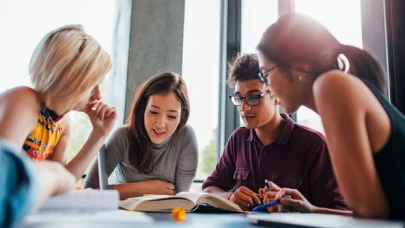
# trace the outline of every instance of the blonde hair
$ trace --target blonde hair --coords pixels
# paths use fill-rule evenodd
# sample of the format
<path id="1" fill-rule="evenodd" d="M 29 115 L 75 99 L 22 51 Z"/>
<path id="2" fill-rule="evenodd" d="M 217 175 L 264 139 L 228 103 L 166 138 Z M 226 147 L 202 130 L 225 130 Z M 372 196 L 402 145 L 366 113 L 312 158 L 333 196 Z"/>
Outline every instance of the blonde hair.
<path id="1" fill-rule="evenodd" d="M 50 108 L 59 114 L 66 113 L 83 100 L 90 94 L 92 89 L 101 81 L 112 66 L 112 61 L 108 53 L 104 51 L 98 42 L 92 37 L 85 33 L 83 26 L 79 25 L 67 25 L 52 31 L 45 35 L 33 52 L 29 66 L 29 72 L 34 89 L 38 92 L 39 98 Z"/>

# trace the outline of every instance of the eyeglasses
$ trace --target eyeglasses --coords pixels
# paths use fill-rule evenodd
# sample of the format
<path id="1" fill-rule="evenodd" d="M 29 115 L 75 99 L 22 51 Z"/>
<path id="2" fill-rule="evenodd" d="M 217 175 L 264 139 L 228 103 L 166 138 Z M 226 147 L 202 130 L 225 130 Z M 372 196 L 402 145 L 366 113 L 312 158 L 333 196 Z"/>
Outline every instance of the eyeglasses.
<path id="1" fill-rule="evenodd" d="M 259 78 L 262 82 L 263 83 L 267 85 L 268 85 L 268 82 L 266 77 L 268 73 L 272 71 L 278 67 L 276 64 L 275 66 L 271 68 L 263 73 L 264 72 L 259 72 L 258 75 Z"/>
<path id="2" fill-rule="evenodd" d="M 268 82 L 267 77 L 269 73 L 278 67 L 276 64 L 275 66 L 269 69 L 264 72 L 259 72 L 258 75 L 259 79 L 265 84 L 268 85 Z M 296 68 L 291 68 L 289 69 L 293 70 L 303 73 L 310 74 L 314 73 L 312 71 L 308 71 Z"/>
<path id="3" fill-rule="evenodd" d="M 240 96 L 236 95 L 230 95 L 229 97 L 234 105 L 237 106 L 241 106 L 244 100 L 248 105 L 252 106 L 256 106 L 260 104 L 260 99 L 265 95 L 269 93 L 268 91 L 267 91 L 257 95 Z"/>

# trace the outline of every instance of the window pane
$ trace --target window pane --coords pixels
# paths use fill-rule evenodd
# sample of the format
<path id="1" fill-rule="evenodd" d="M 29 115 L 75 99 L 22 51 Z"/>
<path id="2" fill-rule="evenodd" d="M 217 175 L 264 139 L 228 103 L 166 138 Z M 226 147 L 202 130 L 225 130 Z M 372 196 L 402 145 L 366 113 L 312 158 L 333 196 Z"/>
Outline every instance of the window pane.
<path id="1" fill-rule="evenodd" d="M 242 9 L 241 32 L 241 53 L 245 54 L 252 53 L 256 53 L 256 47 L 260 41 L 263 34 L 267 28 L 269 26 L 277 20 L 278 16 L 278 0 L 242 0 Z M 244 126 L 244 123 L 241 117 L 239 117 L 240 126 Z"/>
<path id="2" fill-rule="evenodd" d="M 362 49 L 362 36 L 361 15 L 360 0 L 341 0 L 337 1 L 331 0 L 295 0 L 295 10 L 296 12 L 308 15 L 316 19 L 322 24 L 336 37 L 338 41 L 344 44 L 356 46 Z M 297 113 L 297 122 L 320 131 L 324 133 L 320 118 L 317 114 L 305 107 L 301 107 Z"/>
<path id="3" fill-rule="evenodd" d="M 362 38 L 361 15 L 360 0 L 295 0 L 295 10 L 296 12 L 308 15 L 319 21 L 323 25 L 338 39 L 338 41 L 344 44 L 356 46 L 362 49 Z"/>
<path id="4" fill-rule="evenodd" d="M 218 152 L 216 150 L 218 118 L 219 62 L 220 38 L 220 5 L 221 1 L 215 0 L 185 0 L 184 40 L 182 74 L 187 84 L 188 88 L 191 106 L 191 112 L 188 124 L 192 126 L 196 133 L 200 151 L 197 175 L 196 179 L 205 179 L 214 169 L 217 163 L 216 157 Z M 200 190 L 199 186 L 195 185 L 192 190 Z"/>
<path id="5" fill-rule="evenodd" d="M 38 0 L 34 1 L 26 0 L 15 1 L 11 0 L 2 0 L 0 3 L 0 24 L 5 35 L 0 37 L 0 61 L 8 64 L 0 64 L 1 77 L 0 82 L 0 92 L 15 86 L 24 85 L 30 86 L 28 71 L 28 66 L 31 55 L 34 49 L 44 35 L 50 31 L 66 24 L 82 24 L 87 32 L 96 38 L 106 51 L 110 53 L 113 31 L 115 2 L 108 0 L 72 0 L 66 1 Z M 71 134 L 71 138 L 68 143 L 67 154 L 67 159 L 70 160 L 78 151 L 82 146 L 87 138 L 92 128 L 91 124 L 86 115 L 78 112 L 72 112 L 68 114 L 72 118 Z M 101 88 L 105 99 L 104 88 Z"/>
<path id="6" fill-rule="evenodd" d="M 278 17 L 278 0 L 242 0 L 241 40 L 241 53 L 256 53 L 256 47 L 260 40 L 266 28 L 276 21 Z"/>

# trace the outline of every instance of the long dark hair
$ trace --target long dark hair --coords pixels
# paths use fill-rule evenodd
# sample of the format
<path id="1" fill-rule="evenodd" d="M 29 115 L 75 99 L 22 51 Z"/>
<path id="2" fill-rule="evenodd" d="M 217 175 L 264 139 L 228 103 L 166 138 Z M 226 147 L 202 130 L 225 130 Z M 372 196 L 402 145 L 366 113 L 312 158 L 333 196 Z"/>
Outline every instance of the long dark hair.
<path id="1" fill-rule="evenodd" d="M 282 16 L 265 31 L 257 47 L 258 50 L 265 55 L 267 59 L 273 61 L 282 69 L 289 69 L 293 63 L 305 63 L 311 66 L 314 78 L 330 70 L 337 69 L 343 70 L 344 67 L 339 66 L 338 56 L 344 62 L 340 55 L 341 54 L 345 55 L 350 65 L 348 72 L 362 79 L 369 81 L 384 93 L 386 84 L 385 75 L 379 63 L 371 54 L 366 51 L 353 46 L 343 45 L 322 25 L 310 17 L 296 13 L 289 13 Z"/>
<path id="2" fill-rule="evenodd" d="M 178 132 L 182 130 L 188 120 L 190 107 L 188 93 L 186 85 L 183 79 L 178 74 L 171 72 L 164 72 L 153 76 L 143 83 L 137 91 L 133 100 L 131 112 L 127 120 L 127 124 L 129 125 L 129 160 L 132 165 L 137 168 L 140 173 L 150 174 L 153 170 L 153 161 L 154 159 L 152 151 L 152 143 L 146 131 L 144 124 L 144 117 L 146 106 L 150 96 L 156 94 L 167 94 L 173 92 L 177 97 L 181 104 L 181 112 L 179 125 L 174 133 L 175 136 Z"/>

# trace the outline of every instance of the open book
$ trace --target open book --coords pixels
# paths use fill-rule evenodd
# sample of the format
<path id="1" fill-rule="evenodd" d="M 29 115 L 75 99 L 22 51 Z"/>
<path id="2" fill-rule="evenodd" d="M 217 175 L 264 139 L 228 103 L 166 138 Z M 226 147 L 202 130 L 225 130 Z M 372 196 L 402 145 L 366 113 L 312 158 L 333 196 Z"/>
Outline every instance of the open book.
<path id="1" fill-rule="evenodd" d="M 184 209 L 188 212 L 191 212 L 197 209 L 199 205 L 206 204 L 215 208 L 228 211 L 239 212 L 244 212 L 238 205 L 232 202 L 214 194 L 209 193 L 195 192 L 181 192 L 173 196 L 167 195 L 154 195 L 137 197 L 129 198 L 120 202 L 120 207 L 127 210 L 136 211 L 169 211 L 174 208 L 179 207 Z"/>

